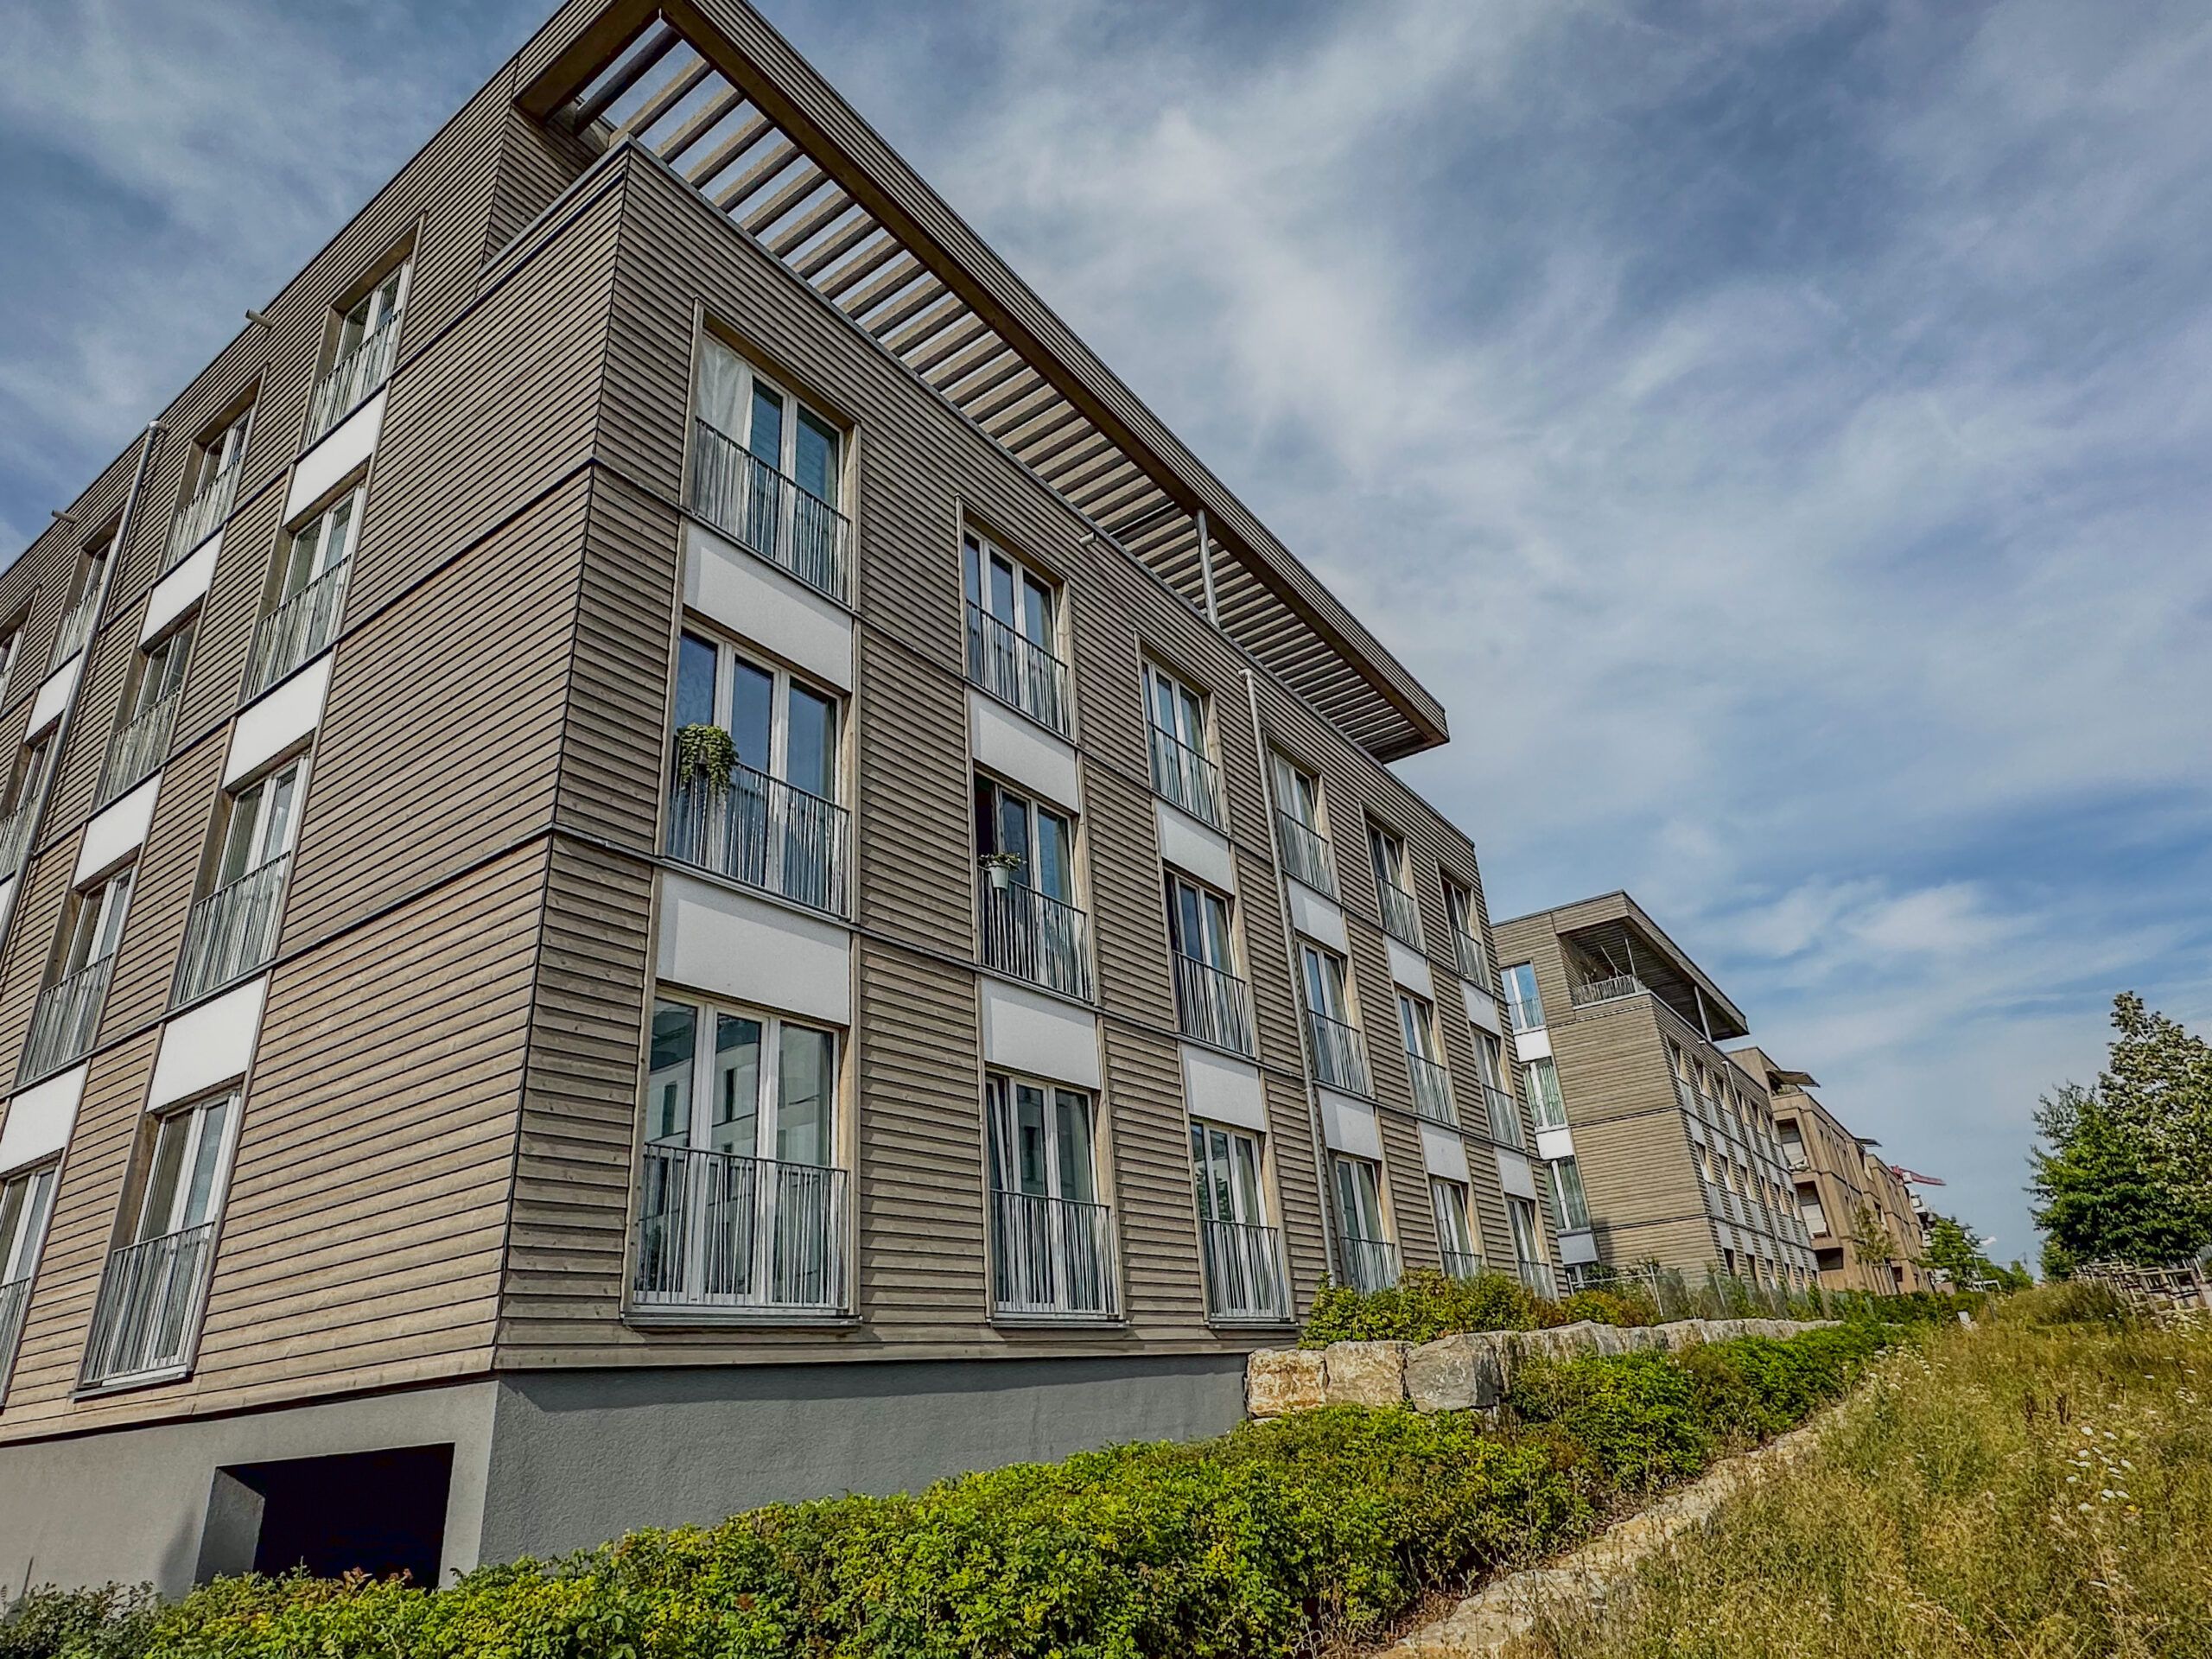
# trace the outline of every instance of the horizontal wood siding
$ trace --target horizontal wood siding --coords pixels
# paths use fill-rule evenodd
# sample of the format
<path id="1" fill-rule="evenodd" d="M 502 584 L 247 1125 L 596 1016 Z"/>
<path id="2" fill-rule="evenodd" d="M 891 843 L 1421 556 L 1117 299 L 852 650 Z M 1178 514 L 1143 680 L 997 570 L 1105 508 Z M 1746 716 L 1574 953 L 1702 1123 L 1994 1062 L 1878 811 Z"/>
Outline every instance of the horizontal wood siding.
<path id="1" fill-rule="evenodd" d="M 1149 1336 L 1204 1336 L 1205 1315 L 1187 1118 L 1183 1104 L 1179 1051 L 1175 1043 L 1110 1023 L 1106 1029 L 1106 1078 L 1115 1175 L 1114 1198 L 1129 1316 Z"/>

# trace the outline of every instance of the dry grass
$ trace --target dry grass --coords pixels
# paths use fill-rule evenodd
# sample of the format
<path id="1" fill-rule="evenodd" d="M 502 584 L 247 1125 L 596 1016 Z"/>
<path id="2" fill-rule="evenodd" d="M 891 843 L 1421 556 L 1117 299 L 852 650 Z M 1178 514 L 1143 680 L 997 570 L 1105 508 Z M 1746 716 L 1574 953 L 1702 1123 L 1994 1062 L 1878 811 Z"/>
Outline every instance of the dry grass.
<path id="1" fill-rule="evenodd" d="M 1945 1330 L 1885 1359 L 1797 1470 L 1729 1505 L 1714 1522 L 1659 1555 L 1608 1606 L 1548 1624 L 1525 1650 L 1548 1659 L 2212 1659 L 2212 1325 L 2162 1328 L 2038 1323 L 2056 1310 L 2048 1293 L 2031 1293 L 1976 1331 Z"/>

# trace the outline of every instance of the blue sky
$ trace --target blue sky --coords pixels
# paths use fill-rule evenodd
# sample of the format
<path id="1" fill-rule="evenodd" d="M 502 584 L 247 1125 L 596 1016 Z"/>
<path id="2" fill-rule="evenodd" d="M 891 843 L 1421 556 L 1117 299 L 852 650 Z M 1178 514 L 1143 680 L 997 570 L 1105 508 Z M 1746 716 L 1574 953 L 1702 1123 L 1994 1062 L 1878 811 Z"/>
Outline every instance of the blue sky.
<path id="1" fill-rule="evenodd" d="M 2212 1026 L 2212 227 L 2202 202 L 2212 165 L 2212 16 L 2197 4 L 1566 3 L 1566 0 L 1371 0 L 1274 5 L 1060 0 L 772 0 L 770 16 L 1447 703 L 1457 740 L 1405 773 L 1478 838 L 1496 915 L 1626 886 L 1729 988 L 1771 1052 L 1820 1077 L 1827 1101 L 2016 1253 L 2033 1255 L 2020 1184 L 2037 1093 L 2098 1068 L 2110 995 L 2132 987 L 2200 1028 Z M 1 1 L 0 220 L 20 229 L 0 251 L 0 548 L 13 553 L 526 35 L 549 2 Z"/>

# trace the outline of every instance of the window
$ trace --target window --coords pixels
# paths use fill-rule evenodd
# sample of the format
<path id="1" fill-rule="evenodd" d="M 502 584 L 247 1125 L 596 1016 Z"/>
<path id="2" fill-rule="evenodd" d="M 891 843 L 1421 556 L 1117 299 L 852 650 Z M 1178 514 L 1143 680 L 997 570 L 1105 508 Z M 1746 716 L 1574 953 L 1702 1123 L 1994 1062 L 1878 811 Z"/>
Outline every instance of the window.
<path id="1" fill-rule="evenodd" d="M 1343 958 L 1308 940 L 1300 942 L 1302 981 L 1307 1012 L 1308 1032 L 1317 1079 L 1326 1085 L 1361 1095 L 1370 1092 L 1370 1084 L 1363 1046 L 1352 1019 L 1347 998 L 1346 965 Z"/>
<path id="2" fill-rule="evenodd" d="M 75 656 L 85 647 L 92 632 L 111 563 L 114 540 L 113 532 L 83 550 L 72 583 L 68 607 L 59 620 L 51 659 L 57 666 Z"/>
<path id="3" fill-rule="evenodd" d="M 1446 910 L 1453 934 L 1454 957 L 1462 977 L 1486 992 L 1491 988 L 1486 954 L 1481 940 L 1481 928 L 1471 888 L 1447 876 L 1442 880 Z"/>
<path id="4" fill-rule="evenodd" d="M 1535 1125 L 1540 1130 L 1567 1128 L 1567 1118 L 1554 1063 L 1548 1056 L 1529 1061 L 1523 1069 L 1526 1089 Z"/>
<path id="5" fill-rule="evenodd" d="M 14 874 L 21 866 L 28 844 L 52 749 L 51 732 L 19 750 L 8 789 L 6 817 L 0 818 L 0 880 Z"/>
<path id="6" fill-rule="evenodd" d="M 210 890 L 193 908 L 187 921 L 172 1005 L 181 1006 L 264 967 L 275 955 L 286 881 L 307 768 L 304 756 L 292 758 L 231 795 Z"/>
<path id="7" fill-rule="evenodd" d="M 50 1166 L 0 1179 L 0 1393 L 3 1395 L 27 1308 L 29 1296 L 50 1208 L 57 1171 Z"/>
<path id="8" fill-rule="evenodd" d="M 739 764 L 727 780 L 702 778 L 677 769 L 672 788 L 669 835 L 670 855 L 825 912 L 844 914 L 849 815 L 838 804 L 842 705 L 835 695 L 810 685 L 779 665 L 690 630 L 680 636 L 674 702 L 675 728 L 711 725 L 730 734 Z"/>
<path id="9" fill-rule="evenodd" d="M 1000 1313 L 1088 1316 L 1109 1315 L 1116 1308 L 1111 1217 L 1098 1196 L 1094 1103 L 1088 1092 L 1026 1077 L 994 1074 L 986 1082 L 987 1140 L 993 1217 L 995 1304 Z"/>
<path id="10" fill-rule="evenodd" d="M 1533 963 L 1526 962 L 1509 966 L 1503 974 L 1510 1024 L 1516 1033 L 1544 1029 L 1545 1019 Z"/>
<path id="11" fill-rule="evenodd" d="M 134 686 L 123 702 L 118 724 L 110 738 L 99 796 L 101 805 L 116 799 L 157 770 L 166 759 L 181 688 L 188 658 L 194 624 L 189 620 L 139 652 Z"/>
<path id="12" fill-rule="evenodd" d="M 1499 1038 L 1478 1028 L 1472 1033 L 1478 1068 L 1483 1080 L 1491 1135 L 1499 1144 L 1517 1147 L 1524 1146 L 1525 1136 L 1519 1110 L 1505 1085 L 1502 1046 Z"/>
<path id="13" fill-rule="evenodd" d="M 1548 1162 L 1548 1168 L 1562 1230 L 1582 1230 L 1589 1228 L 1590 1223 L 1586 1196 L 1576 1159 L 1570 1156 Z"/>
<path id="14" fill-rule="evenodd" d="M 1447 1124 L 1457 1125 L 1458 1117 L 1446 1070 L 1440 1053 L 1433 1007 L 1421 998 L 1401 989 L 1397 996 L 1402 1036 L 1407 1056 L 1414 1108 L 1421 1115 Z"/>
<path id="15" fill-rule="evenodd" d="M 250 664 L 247 695 L 251 697 L 270 688 L 321 654 L 334 640 L 339 622 L 346 570 L 358 534 L 364 489 L 357 486 L 294 531 L 284 543 L 269 609 L 257 626 Z"/>
<path id="16" fill-rule="evenodd" d="M 1277 753 L 1271 756 L 1277 843 L 1285 872 L 1309 887 L 1331 898 L 1336 895 L 1336 883 L 1319 782 L 1318 776 Z"/>
<path id="17" fill-rule="evenodd" d="M 159 1116 L 153 1122 L 144 1181 L 124 1244 L 111 1255 L 104 1277 L 84 1363 L 86 1384 L 104 1384 L 180 1370 L 188 1363 L 198 1327 L 238 1115 L 236 1092 L 225 1092 Z"/>
<path id="18" fill-rule="evenodd" d="M 1474 1243 L 1466 1185 L 1463 1183 L 1440 1179 L 1431 1179 L 1433 1208 L 1444 1271 L 1452 1277 L 1471 1278 L 1482 1272 L 1482 1260 Z"/>
<path id="19" fill-rule="evenodd" d="M 11 623 L 3 630 L 0 630 L 0 699 L 4 699 L 7 686 L 10 679 L 20 645 L 22 625 L 20 620 Z"/>
<path id="20" fill-rule="evenodd" d="M 766 1012 L 664 996 L 656 1001 L 651 1033 L 635 1301 L 639 1306 L 780 1308 L 836 1312 L 846 1304 L 845 1177 L 836 1163 L 839 1050 L 837 1033 Z"/>
<path id="21" fill-rule="evenodd" d="M 1152 780 L 1156 791 L 1171 803 L 1219 829 L 1224 821 L 1217 770 L 1209 753 L 1205 698 L 1189 686 L 1148 662 L 1142 670 L 1147 721 Z"/>
<path id="22" fill-rule="evenodd" d="M 690 498 L 692 511 L 764 559 L 842 603 L 849 601 L 849 526 L 836 509 L 842 496 L 843 439 L 840 427 L 711 337 L 702 343 Z"/>
<path id="23" fill-rule="evenodd" d="M 1399 1273 L 1396 1248 L 1386 1238 L 1381 1200 L 1380 1171 L 1372 1160 L 1340 1154 L 1332 1154 L 1332 1175 L 1339 1222 L 1342 1279 L 1346 1285 L 1361 1291 L 1385 1288 L 1397 1282 Z"/>
<path id="24" fill-rule="evenodd" d="M 1535 1205 L 1530 1199 L 1510 1196 L 1506 1199 L 1510 1225 L 1516 1259 L 1525 1281 L 1548 1276 L 1548 1269 L 1541 1274 L 1531 1271 L 1546 1268 Z"/>
<path id="25" fill-rule="evenodd" d="M 213 535 L 228 516 L 251 431 L 253 410 L 250 405 L 202 437 L 195 446 L 186 465 L 181 505 L 172 524 L 166 555 L 166 568 L 173 568 Z"/>
<path id="26" fill-rule="evenodd" d="M 1403 839 L 1378 825 L 1369 824 L 1370 852 L 1384 931 L 1417 950 L 1422 948 L 1418 907 L 1413 894 L 1411 871 Z"/>
<path id="27" fill-rule="evenodd" d="M 340 314 L 331 343 L 329 367 L 318 385 L 312 403 L 306 441 L 311 445 L 368 399 L 386 382 L 396 359 L 397 340 L 411 268 L 404 263 L 384 276 L 365 293 Z"/>
<path id="28" fill-rule="evenodd" d="M 1248 989 L 1237 972 L 1228 899 L 1173 872 L 1166 878 L 1169 928 L 1173 950 L 1179 1014 L 1183 1034 L 1215 1046 L 1249 1055 L 1254 1051 Z"/>
<path id="29" fill-rule="evenodd" d="M 251 429 L 252 412 L 251 406 L 200 440 L 187 466 L 185 498 L 189 501 L 203 495 L 222 478 L 234 472 L 242 461 Z"/>
<path id="30" fill-rule="evenodd" d="M 1059 652 L 1059 584 L 971 531 L 963 536 L 963 559 L 969 678 L 982 690 L 1064 736 L 1071 731 L 1071 709 L 1065 667 Z"/>
<path id="31" fill-rule="evenodd" d="M 986 876 L 980 900 L 982 962 L 988 967 L 1087 1001 L 1091 993 L 1085 916 L 1075 904 L 1074 823 L 1070 817 L 986 777 L 977 777 L 975 790 L 976 846 Z"/>
<path id="32" fill-rule="evenodd" d="M 1290 1314 L 1289 1297 L 1274 1230 L 1266 1225 L 1260 1138 L 1246 1130 L 1193 1120 L 1189 1128 L 1210 1318 L 1287 1320 Z"/>

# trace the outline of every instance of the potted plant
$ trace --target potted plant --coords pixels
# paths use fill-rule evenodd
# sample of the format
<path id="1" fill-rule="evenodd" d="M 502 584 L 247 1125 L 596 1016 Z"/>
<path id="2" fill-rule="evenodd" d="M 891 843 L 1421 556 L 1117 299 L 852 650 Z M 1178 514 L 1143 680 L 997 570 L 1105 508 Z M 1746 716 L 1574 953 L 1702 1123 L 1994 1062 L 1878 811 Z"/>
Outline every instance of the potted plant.
<path id="1" fill-rule="evenodd" d="M 711 794 L 719 794 L 728 788 L 740 759 L 732 736 L 720 726 L 701 723 L 681 727 L 675 734 L 677 780 L 679 785 L 702 786 Z"/>
<path id="2" fill-rule="evenodd" d="M 977 861 L 987 874 L 994 892 L 1005 893 L 1010 888 L 1015 873 L 1023 867 L 1024 860 L 1020 854 L 1006 851 L 982 854 Z"/>

